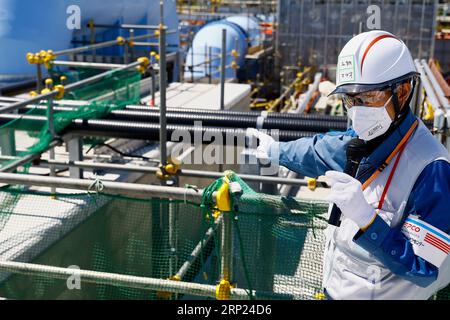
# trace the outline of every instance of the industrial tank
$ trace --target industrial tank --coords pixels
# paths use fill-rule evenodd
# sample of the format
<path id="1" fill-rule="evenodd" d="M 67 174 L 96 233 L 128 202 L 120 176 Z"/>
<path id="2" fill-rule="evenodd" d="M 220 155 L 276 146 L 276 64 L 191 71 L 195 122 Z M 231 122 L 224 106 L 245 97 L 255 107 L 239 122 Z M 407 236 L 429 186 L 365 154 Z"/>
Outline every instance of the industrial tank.
<path id="1" fill-rule="evenodd" d="M 91 20 L 98 24 L 116 24 L 120 23 L 137 24 L 159 24 L 160 20 L 159 0 L 110 0 L 106 2 L 99 0 L 42 0 L 38 1 L 32 0 L 0 0 L 0 82 L 16 82 L 33 78 L 35 74 L 35 66 L 28 64 L 25 57 L 27 52 L 34 52 L 51 49 L 55 51 L 73 47 L 71 41 L 74 35 L 79 34 L 81 30 L 71 29 L 74 15 L 79 11 L 81 29 Z M 175 0 L 164 1 L 164 22 L 170 30 L 177 30 L 178 24 Z M 115 36 L 129 33 L 125 30 L 108 31 L 104 29 L 97 29 L 97 33 L 104 34 L 96 39 L 113 40 L 112 36 L 107 39 L 103 35 Z M 178 32 L 168 36 L 168 51 L 177 47 L 179 42 Z M 138 30 L 137 34 L 148 31 Z"/>
<path id="2" fill-rule="evenodd" d="M 220 77 L 220 73 L 218 69 L 220 65 L 220 60 L 219 56 L 221 52 L 222 42 L 222 30 L 225 29 L 227 33 L 226 44 L 226 65 L 229 66 L 235 58 L 230 55 L 233 49 L 237 51 L 238 55 L 236 61 L 239 67 L 243 67 L 245 60 L 245 56 L 248 47 L 244 30 L 234 23 L 224 20 L 207 23 L 194 37 L 192 45 L 187 54 L 186 61 L 185 79 L 192 79 L 192 74 L 188 67 L 193 66 L 193 76 L 194 80 L 200 78 L 205 77 L 205 54 L 208 54 L 209 48 L 211 48 L 212 56 L 212 77 L 216 78 Z M 226 68 L 226 78 L 236 78 L 236 71 L 230 68 Z"/>
<path id="3" fill-rule="evenodd" d="M 261 30 L 258 19 L 254 17 L 248 16 L 232 16 L 225 19 L 228 21 L 236 24 L 244 30 L 248 39 L 249 46 L 256 46 L 262 43 L 262 35 Z"/>

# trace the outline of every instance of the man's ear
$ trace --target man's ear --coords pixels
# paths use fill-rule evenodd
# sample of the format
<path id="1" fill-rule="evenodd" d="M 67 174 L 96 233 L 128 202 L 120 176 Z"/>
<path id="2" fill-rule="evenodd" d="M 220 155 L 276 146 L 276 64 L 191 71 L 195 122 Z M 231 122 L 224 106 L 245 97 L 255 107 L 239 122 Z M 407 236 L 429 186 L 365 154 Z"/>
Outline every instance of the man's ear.
<path id="1" fill-rule="evenodd" d="M 410 83 L 404 83 L 398 87 L 397 92 L 398 100 L 402 110 L 403 108 L 404 106 L 405 108 L 405 103 L 407 100 L 409 96 L 410 92 L 412 88 Z"/>

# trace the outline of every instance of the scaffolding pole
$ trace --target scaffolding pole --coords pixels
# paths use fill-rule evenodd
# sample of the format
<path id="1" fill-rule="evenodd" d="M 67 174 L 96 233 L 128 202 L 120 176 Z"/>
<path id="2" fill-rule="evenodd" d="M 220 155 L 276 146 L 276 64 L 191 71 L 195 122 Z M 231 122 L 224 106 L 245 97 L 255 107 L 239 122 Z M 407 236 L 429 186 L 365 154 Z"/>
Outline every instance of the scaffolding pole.
<path id="1" fill-rule="evenodd" d="M 47 160 L 44 159 L 39 161 L 41 164 L 54 165 L 60 167 L 62 167 L 92 169 L 122 171 L 136 172 L 154 174 L 159 170 L 157 167 L 151 167 L 139 165 L 106 163 L 96 163 L 80 161 L 69 161 Z M 291 185 L 300 186 L 307 186 L 306 180 L 302 179 L 291 179 L 278 177 L 243 174 L 238 174 L 244 181 L 253 182 Z M 223 177 L 223 173 L 219 172 L 207 171 L 200 170 L 180 169 L 177 174 L 181 176 L 216 179 Z M 10 160 L 9 157 L 0 156 L 0 159 Z"/>
<path id="2" fill-rule="evenodd" d="M 216 297 L 216 286 L 185 282 L 134 276 L 86 270 L 65 268 L 50 266 L 28 263 L 8 261 L 0 261 L 0 270 L 7 272 L 27 275 L 32 276 L 37 276 L 67 280 L 75 275 L 79 276 L 82 282 L 118 286 L 128 288 L 132 288 L 157 291 L 163 290 L 175 293 L 193 295 L 214 298 Z M 247 290 L 236 288 L 232 288 L 230 294 L 231 299 L 240 300 L 244 300 L 249 298 L 249 294 Z M 270 293 L 261 293 L 260 296 L 269 296 L 274 295 Z M 255 292 L 256 296 L 259 295 Z"/>
<path id="3" fill-rule="evenodd" d="M 107 71 L 86 79 L 65 86 L 65 93 L 69 92 L 78 88 L 98 81 L 112 74 L 112 72 L 117 72 L 127 70 L 139 66 L 142 62 L 137 61 L 111 71 Z M 50 91 L 50 92 L 43 94 L 24 100 L 16 102 L 8 106 L 0 108 L 0 113 L 5 113 L 14 111 L 18 109 L 27 105 L 37 103 L 42 100 L 46 100 L 54 97 L 60 92 L 56 91 Z"/>

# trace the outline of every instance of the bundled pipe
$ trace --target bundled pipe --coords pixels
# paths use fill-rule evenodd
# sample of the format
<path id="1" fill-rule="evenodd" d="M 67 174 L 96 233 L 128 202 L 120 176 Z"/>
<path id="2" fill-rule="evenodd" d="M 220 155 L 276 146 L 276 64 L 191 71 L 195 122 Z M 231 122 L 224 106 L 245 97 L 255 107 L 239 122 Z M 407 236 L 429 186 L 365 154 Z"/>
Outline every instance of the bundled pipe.
<path id="1" fill-rule="evenodd" d="M 75 119 L 61 134 L 71 133 L 82 136 L 95 136 L 147 140 L 158 140 L 160 127 L 159 123 L 148 123 L 132 121 L 123 121 L 99 119 L 91 119 L 87 120 L 79 119 Z M 222 136 L 224 144 L 226 141 L 225 137 L 245 138 L 246 134 L 246 128 L 234 128 L 216 127 L 167 124 L 167 131 L 168 137 L 174 138 L 172 133 L 176 132 L 189 134 L 191 137 L 197 135 L 201 137 L 206 134 L 211 137 Z M 8 114 L 0 114 L 0 126 L 13 120 L 22 119 L 17 125 L 18 129 L 30 131 L 38 131 L 43 127 L 48 119 L 43 116 Z M 275 137 L 278 137 L 280 141 L 289 141 L 304 137 L 311 137 L 316 133 L 307 131 L 299 131 L 271 129 L 267 133 Z M 179 140 L 174 141 L 179 143 Z"/>

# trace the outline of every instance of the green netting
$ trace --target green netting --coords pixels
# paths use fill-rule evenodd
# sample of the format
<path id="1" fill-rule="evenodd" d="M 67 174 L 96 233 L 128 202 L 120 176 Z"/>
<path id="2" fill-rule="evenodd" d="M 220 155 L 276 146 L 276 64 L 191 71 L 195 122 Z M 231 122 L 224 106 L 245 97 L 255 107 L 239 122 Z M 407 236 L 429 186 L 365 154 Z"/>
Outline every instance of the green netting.
<path id="1" fill-rule="evenodd" d="M 140 85 L 141 75 L 138 71 L 130 70 L 123 71 L 111 71 L 110 74 L 101 80 L 94 83 L 66 93 L 63 99 L 72 99 L 90 102 L 87 104 L 79 107 L 75 107 L 72 111 L 55 111 L 53 123 L 56 135 L 60 134 L 74 119 L 95 119 L 102 118 L 113 110 L 124 108 L 128 104 L 138 103 L 140 96 Z M 8 123 L 0 127 L 0 131 L 2 135 L 10 137 L 11 149 L 9 153 L 2 150 L 2 155 L 8 155 L 15 156 L 19 158 L 31 154 L 41 153 L 46 150 L 51 142 L 54 138 L 49 131 L 49 125 L 48 121 L 36 121 L 20 118 Z M 66 72 L 65 74 L 70 81 L 76 81 L 84 79 L 98 73 L 98 72 L 86 70 Z M 16 147 L 15 142 L 23 140 L 22 136 L 18 136 L 19 132 L 25 133 L 33 139 L 33 143 L 21 149 Z M 49 107 L 45 111 L 37 107 L 29 110 L 23 115 L 30 116 L 44 116 L 48 118 Z M 1 166 L 5 166 L 15 160 L 2 160 Z"/>
<path id="2" fill-rule="evenodd" d="M 323 232 L 327 222 L 323 218 L 327 207 L 326 203 L 274 196 L 257 193 L 232 173 L 229 179 L 240 184 L 244 194 L 232 197 L 234 211 L 217 214 L 214 203 L 210 201 L 213 193 L 219 189 L 224 180 L 219 179 L 206 189 L 201 203 L 161 199 L 142 199 L 96 193 L 62 194 L 52 197 L 48 194 L 17 189 L 0 190 L 0 260 L 28 262 L 45 266 L 70 267 L 76 266 L 83 270 L 100 271 L 120 275 L 131 275 L 156 279 L 169 279 L 178 274 L 182 285 L 201 284 L 216 286 L 221 278 L 221 258 L 225 253 L 221 251 L 223 218 L 232 217 L 232 248 L 231 252 L 234 284 L 245 291 L 249 299 L 256 298 L 283 299 L 315 299 L 322 290 L 322 256 L 325 239 Z M 81 283 L 81 289 L 68 289 L 67 280 L 57 279 L 50 274 L 25 275 L 0 272 L 0 297 L 15 299 L 172 299 L 203 298 L 192 294 L 170 294 L 165 286 L 149 289 L 137 289 L 130 286 L 107 284 Z M 439 292 L 437 299 L 449 299 L 448 290 Z M 202 249 L 194 254 L 196 247 Z M 190 264 L 180 273 L 186 263 Z M 212 235 L 207 237 L 209 230 Z"/>

